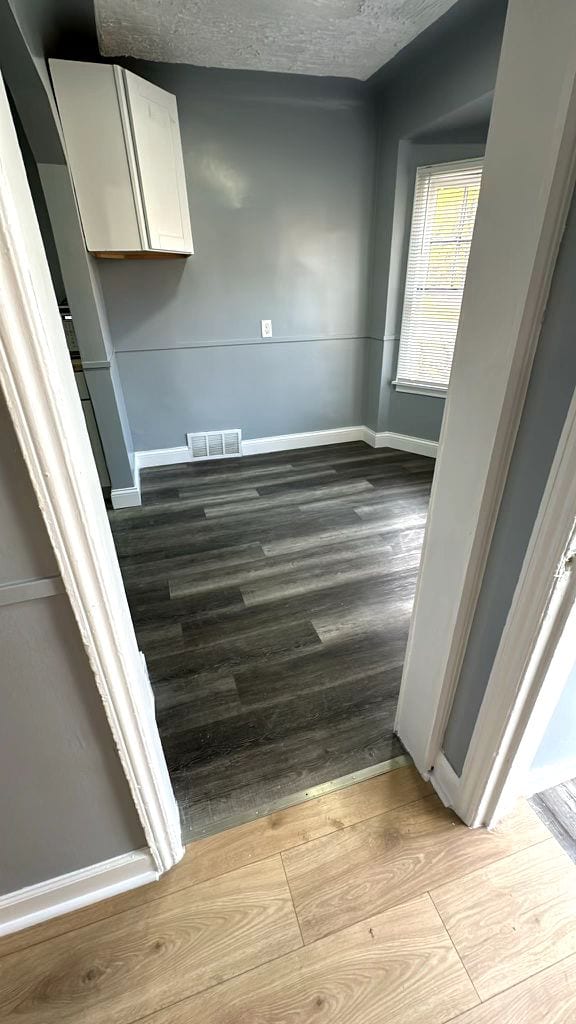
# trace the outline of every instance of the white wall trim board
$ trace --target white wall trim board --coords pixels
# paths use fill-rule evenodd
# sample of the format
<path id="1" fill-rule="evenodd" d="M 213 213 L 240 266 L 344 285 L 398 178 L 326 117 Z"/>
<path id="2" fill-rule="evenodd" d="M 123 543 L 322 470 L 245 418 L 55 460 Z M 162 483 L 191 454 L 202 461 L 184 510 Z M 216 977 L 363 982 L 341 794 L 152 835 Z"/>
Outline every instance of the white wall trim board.
<path id="1" fill-rule="evenodd" d="M 161 874 L 175 864 L 183 854 L 179 815 L 152 709 L 150 682 L 137 643 L 76 385 L 28 183 L 4 87 L 0 81 L 0 291 L 0 383 L 38 501 L 120 759 L 156 870 Z"/>
<path id="2" fill-rule="evenodd" d="M 428 778 L 442 802 L 448 808 L 455 809 L 459 802 L 458 798 L 460 786 L 460 779 L 448 761 L 443 751 L 439 751 L 432 769 L 428 774 Z"/>
<path id="3" fill-rule="evenodd" d="M 541 793 L 546 790 L 562 784 L 576 778 L 576 757 L 569 760 L 565 760 L 557 764 L 549 765 L 539 769 L 531 771 L 524 789 L 523 795 L 527 798 Z"/>
<path id="4" fill-rule="evenodd" d="M 410 436 L 389 431 L 380 432 L 376 433 L 368 428 L 364 428 L 365 432 L 365 440 L 374 447 L 379 448 L 386 447 L 434 458 L 436 458 L 438 449 L 438 442 L 427 439 Z"/>
<path id="5" fill-rule="evenodd" d="M 576 162 L 576 6 L 571 3 L 545 7 L 525 0 L 509 0 L 485 158 L 483 180 L 442 427 L 395 727 L 421 773 L 435 765 L 442 743 L 469 637 L 518 428 L 557 255 L 574 189 Z M 517 97 L 521 95 L 523 115 L 519 117 Z M 535 120 L 534 109 L 543 113 Z"/>
<path id="6" fill-rule="evenodd" d="M 362 426 L 346 427 L 297 433 L 250 439 L 242 441 L 242 455 L 251 455 L 303 448 L 365 440 L 364 433 L 366 429 Z"/>
<path id="7" fill-rule="evenodd" d="M 0 586 L 0 606 L 9 605 L 58 595 L 66 592 L 61 577 L 55 575 L 54 577 L 40 578 L 31 580 L 19 581 Z"/>
<path id="8" fill-rule="evenodd" d="M 191 455 L 188 446 L 180 446 L 176 447 L 160 449 L 142 450 L 135 452 L 135 459 L 138 470 L 188 462 L 191 462 Z"/>
<path id="9" fill-rule="evenodd" d="M 140 506 L 142 502 L 140 486 L 136 486 L 111 490 L 111 502 L 114 509 L 119 509 Z"/>
<path id="10" fill-rule="evenodd" d="M 56 877 L 0 897 L 0 936 L 15 932 L 152 882 L 158 880 L 158 872 L 149 849 L 142 849 L 101 862 L 65 875 Z"/>
<path id="11" fill-rule="evenodd" d="M 115 355 L 122 355 L 139 354 L 150 352 L 180 351 L 207 348 L 221 348 L 232 347 L 292 344 L 301 344 L 335 342 L 364 342 L 370 340 L 377 340 L 382 342 L 382 338 L 371 338 L 367 335 L 327 335 L 314 336 L 306 335 L 282 336 L 278 335 L 263 339 L 261 335 L 241 338 L 224 338 L 202 339 L 187 342 L 181 345 L 172 345 L 159 347 L 151 346 L 131 348 L 128 342 L 124 348 L 121 341 L 115 351 Z"/>
<path id="12" fill-rule="evenodd" d="M 281 451 L 362 440 L 373 447 L 387 447 L 432 457 L 436 456 L 438 443 L 430 440 L 389 432 L 377 433 L 365 426 L 355 426 L 314 431 L 242 440 L 242 454 L 246 456 Z M 190 452 L 187 446 L 178 446 L 173 448 L 145 450 L 135 452 L 137 467 L 141 469 L 191 462 Z"/>
<path id="13" fill-rule="evenodd" d="M 462 771 L 458 813 L 470 825 L 489 824 L 497 820 L 529 785 L 531 765 L 573 663 L 573 638 L 576 625 L 576 537 L 574 525 L 576 505 L 576 393 L 570 408 L 542 501 Z"/>

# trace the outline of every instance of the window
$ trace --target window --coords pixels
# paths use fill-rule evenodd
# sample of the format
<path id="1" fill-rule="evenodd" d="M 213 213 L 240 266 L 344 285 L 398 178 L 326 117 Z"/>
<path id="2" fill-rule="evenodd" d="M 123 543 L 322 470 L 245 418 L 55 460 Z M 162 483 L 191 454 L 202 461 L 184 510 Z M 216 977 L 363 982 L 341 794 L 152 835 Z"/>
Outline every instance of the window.
<path id="1" fill-rule="evenodd" d="M 482 175 L 482 159 L 464 161 L 417 168 L 401 331 L 396 386 L 400 389 L 420 391 L 443 395 L 448 385 Z"/>

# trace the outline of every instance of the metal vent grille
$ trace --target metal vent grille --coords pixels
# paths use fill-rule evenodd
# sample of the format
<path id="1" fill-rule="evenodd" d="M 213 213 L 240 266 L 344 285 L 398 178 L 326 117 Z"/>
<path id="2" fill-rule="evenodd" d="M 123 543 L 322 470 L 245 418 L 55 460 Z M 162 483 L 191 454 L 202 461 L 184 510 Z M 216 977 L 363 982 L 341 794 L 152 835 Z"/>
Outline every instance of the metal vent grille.
<path id="1" fill-rule="evenodd" d="M 187 441 L 192 461 L 233 457 L 242 455 L 241 442 L 241 429 L 233 429 L 232 430 L 191 433 L 187 434 Z"/>

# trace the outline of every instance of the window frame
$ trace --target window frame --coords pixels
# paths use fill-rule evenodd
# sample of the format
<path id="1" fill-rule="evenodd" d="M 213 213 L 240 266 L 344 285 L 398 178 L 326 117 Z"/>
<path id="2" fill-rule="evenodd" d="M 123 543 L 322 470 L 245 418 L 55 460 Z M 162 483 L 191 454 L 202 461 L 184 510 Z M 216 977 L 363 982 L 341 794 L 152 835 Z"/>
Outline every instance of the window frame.
<path id="1" fill-rule="evenodd" d="M 444 169 L 452 171 L 456 168 L 464 168 L 468 165 L 480 165 L 483 172 L 484 158 L 484 153 L 459 159 L 441 161 L 433 163 L 419 164 L 415 167 L 413 181 L 411 210 L 407 249 L 405 259 L 404 276 L 399 333 L 397 337 L 396 368 L 395 376 L 391 383 L 395 391 L 402 393 L 427 396 L 437 398 L 445 399 L 449 385 L 436 384 L 432 382 L 418 381 L 400 377 L 399 372 L 402 338 L 402 329 L 407 298 L 407 281 L 410 263 L 410 253 L 412 242 L 413 219 L 418 183 L 419 172 L 425 171 L 438 172 Z"/>

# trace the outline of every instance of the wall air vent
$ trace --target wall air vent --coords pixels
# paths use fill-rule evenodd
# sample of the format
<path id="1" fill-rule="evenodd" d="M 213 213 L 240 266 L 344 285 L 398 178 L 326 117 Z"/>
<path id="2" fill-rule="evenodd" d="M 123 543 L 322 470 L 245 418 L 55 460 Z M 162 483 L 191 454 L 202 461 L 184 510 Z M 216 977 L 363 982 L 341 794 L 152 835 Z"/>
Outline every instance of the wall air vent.
<path id="1" fill-rule="evenodd" d="M 187 441 L 192 461 L 228 458 L 242 455 L 241 438 L 241 429 L 236 429 L 194 433 L 187 433 Z"/>

